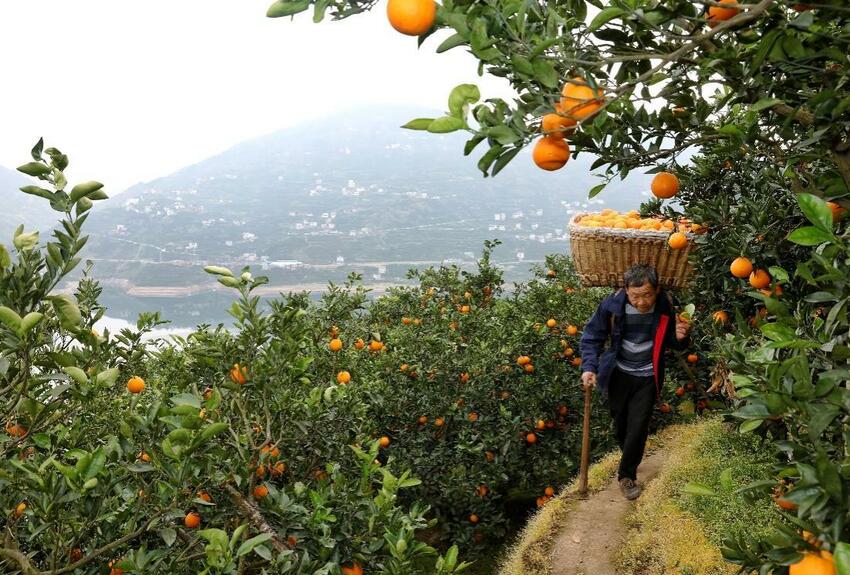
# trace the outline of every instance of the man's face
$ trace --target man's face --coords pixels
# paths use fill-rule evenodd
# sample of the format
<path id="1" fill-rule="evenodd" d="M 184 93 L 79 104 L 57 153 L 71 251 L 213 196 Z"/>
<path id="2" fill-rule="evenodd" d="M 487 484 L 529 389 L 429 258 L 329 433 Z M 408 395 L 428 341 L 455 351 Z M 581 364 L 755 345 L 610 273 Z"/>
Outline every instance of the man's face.
<path id="1" fill-rule="evenodd" d="M 647 313 L 652 309 L 656 301 L 658 289 L 652 287 L 651 283 L 647 282 L 643 285 L 638 287 L 627 287 L 626 291 L 629 303 L 641 313 Z"/>

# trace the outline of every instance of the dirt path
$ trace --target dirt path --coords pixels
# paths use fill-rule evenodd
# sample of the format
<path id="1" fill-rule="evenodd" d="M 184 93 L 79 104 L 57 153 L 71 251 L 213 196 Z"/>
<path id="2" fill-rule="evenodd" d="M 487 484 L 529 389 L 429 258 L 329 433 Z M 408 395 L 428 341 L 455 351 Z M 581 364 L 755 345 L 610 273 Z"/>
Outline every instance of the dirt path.
<path id="1" fill-rule="evenodd" d="M 606 489 L 593 495 L 587 500 L 580 501 L 570 515 L 569 521 L 555 542 L 552 557 L 552 575 L 618 575 L 614 568 L 613 558 L 625 535 L 626 529 L 623 523 L 626 514 L 631 508 L 633 503 L 625 499 L 621 493 L 615 477 Z M 643 460 L 638 470 L 638 483 L 644 486 L 657 476 L 666 458 L 666 451 L 660 450 Z"/>

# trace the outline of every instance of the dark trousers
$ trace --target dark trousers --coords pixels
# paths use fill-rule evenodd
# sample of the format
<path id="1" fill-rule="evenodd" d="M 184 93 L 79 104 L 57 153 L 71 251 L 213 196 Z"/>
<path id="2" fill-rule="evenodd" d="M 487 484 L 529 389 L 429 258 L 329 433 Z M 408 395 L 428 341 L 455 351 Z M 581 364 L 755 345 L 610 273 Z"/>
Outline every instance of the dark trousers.
<path id="1" fill-rule="evenodd" d="M 622 452 L 622 456 L 618 471 L 618 479 L 627 478 L 636 480 L 637 468 L 643 456 L 648 435 L 649 425 L 656 398 L 656 389 L 653 376 L 643 377 L 635 376 L 615 369 L 609 382 L 609 403 L 617 440 Z"/>

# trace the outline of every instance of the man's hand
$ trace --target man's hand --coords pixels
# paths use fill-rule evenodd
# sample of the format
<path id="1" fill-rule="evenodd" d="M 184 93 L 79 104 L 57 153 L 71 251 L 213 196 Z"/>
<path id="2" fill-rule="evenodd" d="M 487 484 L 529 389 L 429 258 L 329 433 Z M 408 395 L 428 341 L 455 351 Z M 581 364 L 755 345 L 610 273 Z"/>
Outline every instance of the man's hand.
<path id="1" fill-rule="evenodd" d="M 592 372 L 586 371 L 583 372 L 581 377 L 583 386 L 586 389 L 590 388 L 591 389 L 596 386 L 596 374 Z"/>
<path id="2" fill-rule="evenodd" d="M 682 321 L 677 315 L 676 322 L 676 338 L 680 341 L 685 339 L 690 331 L 692 327 L 690 321 Z"/>

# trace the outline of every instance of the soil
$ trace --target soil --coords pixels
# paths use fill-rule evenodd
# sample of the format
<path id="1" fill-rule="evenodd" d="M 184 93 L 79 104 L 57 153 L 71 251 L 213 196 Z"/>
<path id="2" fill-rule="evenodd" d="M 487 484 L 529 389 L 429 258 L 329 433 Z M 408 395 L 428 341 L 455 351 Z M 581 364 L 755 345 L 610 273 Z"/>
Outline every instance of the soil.
<path id="1" fill-rule="evenodd" d="M 615 477 L 605 489 L 579 502 L 570 515 L 569 521 L 556 539 L 552 556 L 552 575 L 617 575 L 615 557 L 627 532 L 624 523 L 625 516 L 633 508 L 633 502 L 626 500 Z M 661 469 L 667 454 L 662 450 L 645 458 L 638 469 L 638 484 L 644 487 L 655 478 Z"/>

